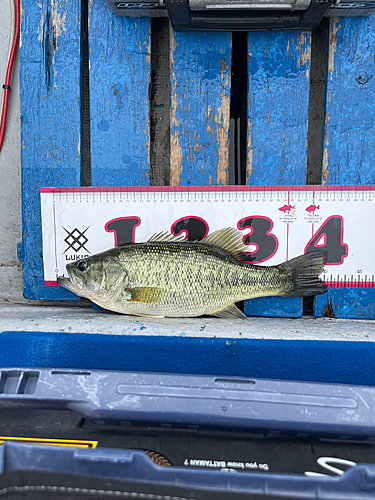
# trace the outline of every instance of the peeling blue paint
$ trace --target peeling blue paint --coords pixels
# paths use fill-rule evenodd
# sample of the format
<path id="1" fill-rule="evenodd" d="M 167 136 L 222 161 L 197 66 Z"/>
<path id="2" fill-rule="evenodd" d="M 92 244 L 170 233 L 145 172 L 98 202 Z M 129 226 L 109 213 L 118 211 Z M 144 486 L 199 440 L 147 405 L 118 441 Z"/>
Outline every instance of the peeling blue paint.
<path id="1" fill-rule="evenodd" d="M 328 73 L 323 166 L 322 176 L 325 183 L 334 184 L 375 184 L 374 158 L 375 152 L 375 77 L 375 61 L 374 57 L 375 49 L 375 14 L 368 17 L 336 18 L 331 20 L 330 31 L 330 49 Z"/>
<path id="2" fill-rule="evenodd" d="M 244 309 L 245 314 L 249 316 L 281 317 L 300 318 L 303 312 L 302 301 L 300 297 L 288 297 L 290 298 L 272 296 L 272 297 L 257 298 L 245 302 Z"/>
<path id="3" fill-rule="evenodd" d="M 281 32 L 266 32 L 264 33 L 249 33 L 248 38 L 249 65 L 248 108 L 248 132 L 247 183 L 254 185 L 274 185 L 305 184 L 307 157 L 307 133 L 309 93 L 310 52 L 311 42 L 309 33 Z"/>
<path id="4" fill-rule="evenodd" d="M 375 78 L 375 14 L 368 17 L 336 18 L 330 21 L 330 41 L 328 63 L 328 75 L 326 101 L 326 116 L 324 134 L 324 147 L 322 165 L 322 181 L 326 184 L 375 184 L 374 158 L 375 154 Z M 375 289 L 341 288 L 331 288 L 326 296 L 316 297 L 314 311 L 315 316 L 320 317 L 328 301 L 332 303 L 333 310 L 337 318 L 375 319 Z"/>
<path id="5" fill-rule="evenodd" d="M 322 317 L 324 311 L 327 306 L 331 306 L 336 318 L 365 319 L 375 319 L 375 294 L 373 289 L 343 288 L 330 288 L 328 294 L 316 297 L 315 301 L 314 312 L 315 317 Z"/>
<path id="6" fill-rule="evenodd" d="M 149 185 L 149 141 L 148 88 L 150 80 L 150 18 L 119 17 L 113 14 L 104 2 L 89 2 L 90 81 L 91 158 L 91 170 L 92 186 L 102 186 Z"/>
<path id="7" fill-rule="evenodd" d="M 171 38 L 171 185 L 219 185 L 228 183 L 229 141 L 230 72 L 231 56 L 231 34 L 206 32 L 194 33 L 172 33 Z"/>
<path id="8" fill-rule="evenodd" d="M 79 0 L 62 1 L 58 2 L 48 0 L 40 3 L 30 2 L 24 10 L 21 26 L 20 65 L 22 145 L 21 152 L 22 178 L 23 264 L 24 296 L 33 299 L 51 299 L 80 300 L 77 296 L 60 287 L 44 287 L 40 201 L 39 189 L 43 186 L 74 186 L 80 184 L 81 157 L 80 152 L 81 113 L 80 92 L 80 66 L 81 62 L 80 25 L 81 6 Z"/>
<path id="9" fill-rule="evenodd" d="M 310 50 L 311 42 L 309 33 L 281 32 L 265 32 L 261 33 L 248 33 L 248 49 L 249 57 L 248 68 L 249 74 L 248 97 L 248 121 L 247 184 L 256 185 L 272 185 L 305 184 L 307 157 L 307 133 L 309 94 Z M 274 317 L 302 317 L 302 298 L 267 297 L 245 302 L 245 314 L 252 315 Z"/>

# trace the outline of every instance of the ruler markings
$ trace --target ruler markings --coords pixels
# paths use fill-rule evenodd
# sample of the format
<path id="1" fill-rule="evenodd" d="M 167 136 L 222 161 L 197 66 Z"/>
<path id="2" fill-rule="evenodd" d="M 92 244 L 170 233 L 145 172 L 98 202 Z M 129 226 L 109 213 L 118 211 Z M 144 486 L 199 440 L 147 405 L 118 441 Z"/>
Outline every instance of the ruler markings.
<path id="1" fill-rule="evenodd" d="M 91 221 L 89 253 L 97 253 L 113 246 L 113 235 L 104 232 L 104 223 L 117 217 L 138 216 L 139 210 L 144 211 L 151 197 L 154 203 L 152 211 L 141 215 L 142 223 L 136 232 L 139 241 L 144 241 L 157 229 L 166 230 L 175 220 L 195 215 L 207 220 L 211 232 L 227 225 L 235 227 L 240 219 L 254 216 L 271 220 L 274 226 L 268 231 L 279 239 L 279 249 L 274 257 L 262 261 L 262 265 L 274 265 L 283 261 L 282 255 L 291 258 L 303 252 L 308 238 L 313 241 L 316 248 L 327 247 L 329 238 L 334 239 L 334 235 L 326 231 L 324 224 L 331 220 L 335 223 L 342 221 L 341 242 L 350 251 L 343 258 L 343 262 L 329 263 L 328 269 L 336 268 L 338 272 L 323 275 L 323 279 L 332 287 L 375 287 L 374 270 L 370 254 L 371 242 L 368 228 L 371 224 L 375 214 L 371 214 L 370 206 L 363 212 L 360 204 L 347 201 L 372 201 L 374 186 L 360 186 L 200 186 L 152 187 L 127 186 L 117 187 L 75 187 L 41 188 L 41 195 L 45 214 L 55 203 L 56 211 L 56 234 L 51 235 L 55 241 L 53 265 L 49 261 L 49 247 L 44 249 L 45 282 L 54 283 L 56 273 L 51 274 L 51 267 L 57 268 L 62 275 L 68 262 L 63 262 L 62 254 L 69 260 L 82 259 L 83 237 L 70 252 L 66 252 L 66 243 L 59 232 L 63 221 L 69 231 L 83 231 Z M 246 226 L 244 237 L 249 237 L 251 243 L 251 226 Z M 48 227 L 43 227 L 44 239 L 48 237 Z M 95 206 L 97 200 L 100 205 L 100 214 Z M 200 203 L 195 205 L 199 194 Z M 220 204 L 210 205 L 220 200 Z M 258 201 L 266 201 L 261 206 Z M 174 204 L 165 203 L 170 201 L 174 200 Z M 147 226 L 143 232 L 141 226 Z M 160 208 L 164 205 L 170 209 Z M 82 205 L 83 198 L 86 203 Z M 107 205 L 110 200 L 114 202 Z"/>

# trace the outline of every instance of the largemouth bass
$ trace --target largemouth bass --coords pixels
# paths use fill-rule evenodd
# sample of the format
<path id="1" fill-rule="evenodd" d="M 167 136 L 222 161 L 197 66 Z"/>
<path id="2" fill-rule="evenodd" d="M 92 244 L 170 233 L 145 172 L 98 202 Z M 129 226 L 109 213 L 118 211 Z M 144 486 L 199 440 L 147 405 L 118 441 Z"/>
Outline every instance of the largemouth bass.
<path id="1" fill-rule="evenodd" d="M 256 297 L 276 295 L 283 296 L 305 296 L 326 293 L 326 286 L 319 278 L 324 266 L 324 256 L 319 252 L 315 252 L 295 258 L 277 266 L 268 267 L 249 264 L 242 261 L 246 248 L 242 241 L 242 235 L 237 229 L 227 228 L 212 233 L 198 242 L 188 242 L 167 233 L 160 233 L 144 243 L 128 244 L 89 257 L 67 265 L 68 278 L 59 276 L 58 283 L 80 296 L 88 298 L 103 308 L 125 314 L 165 317 L 194 317 L 204 315 L 247 318 L 236 306 L 236 302 Z"/>

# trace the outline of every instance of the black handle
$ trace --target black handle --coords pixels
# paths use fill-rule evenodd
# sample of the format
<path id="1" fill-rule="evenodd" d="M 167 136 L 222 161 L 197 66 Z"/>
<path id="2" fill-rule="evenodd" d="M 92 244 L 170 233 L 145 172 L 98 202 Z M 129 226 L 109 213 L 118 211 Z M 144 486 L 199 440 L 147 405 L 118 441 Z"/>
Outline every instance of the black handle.
<path id="1" fill-rule="evenodd" d="M 280 30 L 311 31 L 317 27 L 320 22 L 332 5 L 334 0 L 312 0 L 308 8 L 304 11 L 272 10 L 212 10 L 192 11 L 189 9 L 188 0 L 165 0 L 165 4 L 174 30 L 178 32 L 195 31 L 253 31 Z"/>

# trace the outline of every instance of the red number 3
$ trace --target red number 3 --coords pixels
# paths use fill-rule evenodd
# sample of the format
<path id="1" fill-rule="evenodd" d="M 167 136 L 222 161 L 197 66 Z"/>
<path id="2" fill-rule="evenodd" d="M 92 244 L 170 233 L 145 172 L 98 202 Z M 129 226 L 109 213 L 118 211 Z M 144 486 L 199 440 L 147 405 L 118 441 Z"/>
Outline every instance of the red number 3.
<path id="1" fill-rule="evenodd" d="M 277 251 L 279 244 L 277 237 L 271 233 L 273 226 L 272 220 L 267 217 L 259 216 L 252 216 L 241 219 L 237 224 L 237 228 L 241 230 L 249 228 L 250 229 L 250 233 L 242 238 L 245 245 L 255 245 L 256 249 L 251 252 L 246 252 L 247 256 L 244 260 L 246 262 L 250 262 L 254 264 L 263 262 L 274 256 Z"/>

